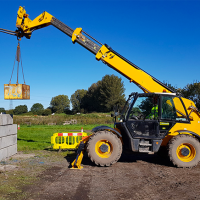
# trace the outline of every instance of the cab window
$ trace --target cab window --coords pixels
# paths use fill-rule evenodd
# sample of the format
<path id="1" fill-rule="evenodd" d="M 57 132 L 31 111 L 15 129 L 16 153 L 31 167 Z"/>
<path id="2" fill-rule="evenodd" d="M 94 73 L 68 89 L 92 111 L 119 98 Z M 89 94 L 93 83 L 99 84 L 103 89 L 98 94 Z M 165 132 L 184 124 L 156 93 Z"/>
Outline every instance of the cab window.
<path id="1" fill-rule="evenodd" d="M 149 120 L 154 120 L 158 118 L 158 97 L 156 96 L 146 96 L 148 97 L 139 96 L 133 106 L 131 110 L 130 109 L 129 119 Z"/>
<path id="2" fill-rule="evenodd" d="M 167 120 L 185 121 L 187 120 L 187 115 L 182 103 L 178 97 L 164 96 L 162 97 L 161 106 L 161 118 Z"/>

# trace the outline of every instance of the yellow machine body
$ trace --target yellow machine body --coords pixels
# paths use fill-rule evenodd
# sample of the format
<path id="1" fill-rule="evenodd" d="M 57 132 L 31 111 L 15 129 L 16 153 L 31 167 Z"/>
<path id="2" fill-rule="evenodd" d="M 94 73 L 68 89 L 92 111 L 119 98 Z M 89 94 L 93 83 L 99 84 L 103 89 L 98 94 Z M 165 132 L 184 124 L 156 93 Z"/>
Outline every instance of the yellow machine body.
<path id="1" fill-rule="evenodd" d="M 198 110 L 196 108 L 195 104 L 191 100 L 181 97 L 183 98 L 181 98 L 184 104 L 189 116 L 190 122 L 191 123 L 178 123 L 178 122 L 172 127 L 167 136 L 163 139 L 162 146 L 166 146 L 171 138 L 180 134 L 184 134 L 196 136 L 200 136 L 200 114 Z M 178 111 L 177 113 L 177 116 L 179 111 L 181 110 L 177 101 L 177 104 L 175 101 L 175 105 Z"/>
<path id="2" fill-rule="evenodd" d="M 113 50 L 107 45 L 104 45 L 99 42 L 83 31 L 82 28 L 77 28 L 74 30 L 58 20 L 48 13 L 44 12 L 33 20 L 30 20 L 29 17 L 24 8 L 19 7 L 16 25 L 18 28 L 20 33 L 17 37 L 24 37 L 30 38 L 33 31 L 47 26 L 52 24 L 67 35 L 72 39 L 73 43 L 78 43 L 94 54 L 97 60 L 101 61 L 120 73 L 143 90 L 144 93 L 174 93 L 173 90 L 168 87 L 129 61 Z M 161 146 L 167 146 L 172 138 L 178 135 L 182 134 L 200 139 L 200 114 L 193 101 L 181 97 L 184 107 L 180 101 L 179 97 L 175 97 L 174 102 L 177 116 L 181 116 L 188 119 L 184 122 L 180 123 L 175 120 L 175 123 L 162 140 Z M 69 144 L 67 137 L 60 138 L 57 132 L 52 138 L 52 144 L 54 144 L 54 148 L 76 148 L 82 143 L 77 140 L 76 142 Z M 181 153 L 183 148 L 187 153 L 189 151 L 195 158 L 195 153 L 193 153 L 192 146 L 190 150 L 190 144 L 180 145 L 178 153 Z M 79 169 L 83 154 L 82 150 L 80 149 L 79 155 L 81 159 L 76 159 L 74 164 L 75 168 Z M 123 138 L 117 133 L 123 145 Z M 87 140 L 83 140 L 83 144 L 87 143 Z M 107 144 L 100 144 L 102 148 Z M 84 35 L 90 36 L 88 38 Z M 77 167 L 77 160 L 79 164 Z M 58 142 L 55 141 L 59 138 Z M 190 162 L 187 159 L 186 162 Z M 185 163 L 185 160 L 181 158 L 182 159 Z M 194 159 L 192 156 L 190 158 Z M 93 40 L 88 39 L 90 38 Z"/>
<path id="3" fill-rule="evenodd" d="M 33 29 L 37 29 L 45 27 L 51 24 L 51 21 L 53 16 L 46 12 L 44 12 L 33 20 L 30 19 L 28 14 L 26 14 L 26 10 L 22 7 L 20 6 L 17 14 L 16 27 L 22 29 L 24 33 L 29 33 L 31 34 Z"/>
<path id="4" fill-rule="evenodd" d="M 161 93 L 163 92 L 170 93 L 172 92 L 161 84 L 154 80 L 149 74 L 138 68 L 134 67 L 128 62 L 115 53 L 109 50 L 109 49 L 106 45 L 102 45 L 98 51 L 95 56 L 97 60 L 100 60 L 107 64 L 110 67 L 117 71 L 139 87 L 146 93 Z M 21 29 L 24 33 L 28 33 L 32 34 L 32 31 L 51 25 L 53 17 L 50 13 L 44 12 L 33 20 L 30 20 L 29 16 L 26 12 L 24 8 L 20 6 L 18 12 L 16 26 Z M 194 103 L 190 100 L 182 98 L 184 104 L 187 111 L 189 115 L 190 121 L 191 122 L 187 124 L 183 123 L 178 123 L 170 130 L 169 135 L 165 138 L 171 137 L 177 135 L 179 130 L 189 130 L 184 134 L 190 134 L 189 132 L 194 132 L 200 136 L 200 116 L 198 111 L 189 109 L 191 106 L 196 107 Z M 73 42 L 77 41 L 82 35 L 82 28 L 77 28 L 72 32 L 71 38 Z M 177 108 L 179 107 L 177 102 L 176 107 Z M 168 143 L 163 141 L 163 145 L 164 144 Z"/>

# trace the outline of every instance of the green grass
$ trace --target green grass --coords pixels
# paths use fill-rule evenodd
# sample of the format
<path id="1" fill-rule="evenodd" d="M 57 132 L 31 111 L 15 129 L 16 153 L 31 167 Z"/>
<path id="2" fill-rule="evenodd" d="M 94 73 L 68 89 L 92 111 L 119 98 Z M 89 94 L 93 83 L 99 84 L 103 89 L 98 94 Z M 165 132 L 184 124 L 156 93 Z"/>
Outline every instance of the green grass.
<path id="1" fill-rule="evenodd" d="M 74 125 L 59 125 L 54 126 L 42 125 L 35 125 L 31 126 L 23 125 L 20 126 L 20 130 L 18 130 L 18 142 L 17 140 L 18 146 L 18 151 L 40 150 L 49 149 L 51 148 L 51 137 L 54 133 L 65 132 L 70 132 L 73 130 L 81 131 L 82 126 L 83 128 L 83 131 L 88 133 L 89 135 L 90 130 L 97 126 L 101 126 L 99 124 L 93 125 L 86 125 L 76 124 Z M 113 124 L 107 124 L 107 126 L 113 127 Z M 88 131 L 84 131 L 84 130 L 86 130 Z"/>

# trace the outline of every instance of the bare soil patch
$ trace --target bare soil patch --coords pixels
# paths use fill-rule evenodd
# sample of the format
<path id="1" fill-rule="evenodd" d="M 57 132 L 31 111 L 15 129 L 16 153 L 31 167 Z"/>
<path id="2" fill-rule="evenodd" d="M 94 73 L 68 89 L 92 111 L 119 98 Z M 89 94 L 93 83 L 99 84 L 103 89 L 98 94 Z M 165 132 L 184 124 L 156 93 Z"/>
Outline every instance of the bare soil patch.
<path id="1" fill-rule="evenodd" d="M 15 183 L 19 191 L 1 194 L 0 199 L 21 199 L 38 200 L 69 199 L 74 200 L 79 199 L 86 200 L 93 199 L 97 200 L 104 199 L 120 199 L 141 200 L 186 199 L 200 199 L 200 163 L 197 167 L 190 169 L 174 168 L 167 158 L 162 158 L 156 154 L 155 155 L 141 154 L 123 154 L 119 161 L 110 167 L 98 167 L 93 164 L 87 156 L 84 156 L 82 170 L 73 170 L 69 168 L 70 164 L 75 158 L 75 154 L 66 156 L 67 152 L 56 153 L 58 152 L 40 151 L 34 153 L 35 157 L 26 158 L 16 165 L 19 167 L 18 172 L 23 168 L 28 177 L 32 177 L 32 181 L 24 184 Z M 10 178 L 13 172 L 9 172 L 7 180 Z M 1 178 L 5 178 L 5 175 L 0 174 Z"/>

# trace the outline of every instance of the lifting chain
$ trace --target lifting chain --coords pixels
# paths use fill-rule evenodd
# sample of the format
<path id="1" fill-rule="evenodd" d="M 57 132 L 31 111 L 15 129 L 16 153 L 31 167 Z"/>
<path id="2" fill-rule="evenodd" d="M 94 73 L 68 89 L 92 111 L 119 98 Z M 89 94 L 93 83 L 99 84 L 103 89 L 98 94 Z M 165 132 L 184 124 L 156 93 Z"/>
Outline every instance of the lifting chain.
<path id="1" fill-rule="evenodd" d="M 18 83 L 19 71 L 20 60 L 21 62 L 22 73 L 24 82 L 25 85 L 25 80 L 23 70 L 22 61 L 20 47 L 20 40 L 18 40 L 18 43 L 17 50 L 14 62 L 13 69 L 11 74 L 11 78 L 10 79 L 9 84 L 11 84 L 11 81 L 15 66 L 15 61 L 17 61 L 17 80 L 16 84 L 20 84 Z"/>

